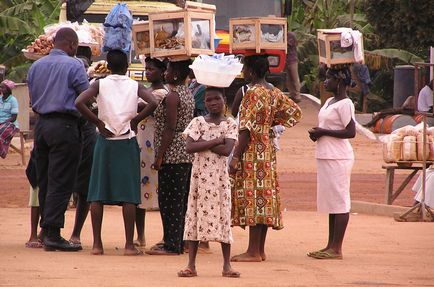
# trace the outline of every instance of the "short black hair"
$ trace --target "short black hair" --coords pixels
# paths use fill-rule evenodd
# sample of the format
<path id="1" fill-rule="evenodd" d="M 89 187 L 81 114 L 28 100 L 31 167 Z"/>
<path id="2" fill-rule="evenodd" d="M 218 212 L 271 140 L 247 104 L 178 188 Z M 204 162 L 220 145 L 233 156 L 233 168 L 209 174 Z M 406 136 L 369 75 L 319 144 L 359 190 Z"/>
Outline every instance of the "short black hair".
<path id="1" fill-rule="evenodd" d="M 146 57 L 145 60 L 146 65 L 150 64 L 157 68 L 163 70 L 161 71 L 165 71 L 167 68 L 167 61 L 162 61 L 156 58 Z"/>
<path id="2" fill-rule="evenodd" d="M 332 67 L 327 70 L 328 73 L 337 79 L 341 79 L 346 86 L 352 86 L 352 81 L 351 72 L 348 66 L 344 66 L 340 67 L 336 66 L 337 67 Z"/>
<path id="3" fill-rule="evenodd" d="M 123 51 L 119 50 L 110 50 L 107 54 L 106 59 L 107 57 L 107 62 L 110 69 L 115 72 L 118 72 L 128 68 L 128 57 Z"/>
<path id="4" fill-rule="evenodd" d="M 225 98 L 225 92 L 224 88 L 217 87 L 211 86 L 207 86 L 205 92 L 213 91 L 218 92 L 222 95 L 223 98 Z M 205 94 L 206 96 L 206 93 Z"/>
<path id="5" fill-rule="evenodd" d="M 249 68 L 252 72 L 257 78 L 264 78 L 269 71 L 269 64 L 267 55 L 251 55 L 253 56 L 249 56 L 245 57 L 243 61 L 247 68 Z"/>
<path id="6" fill-rule="evenodd" d="M 191 59 L 187 59 L 189 60 L 179 61 L 171 61 L 170 64 L 171 68 L 178 73 L 178 76 L 183 80 L 184 80 L 188 77 L 190 72 L 190 68 L 189 67 L 192 63 Z"/>
<path id="7" fill-rule="evenodd" d="M 78 38 L 77 34 L 73 29 L 68 27 L 63 27 L 65 28 L 60 28 L 56 33 L 55 37 L 54 38 L 54 43 L 67 42 L 78 42 Z"/>
<path id="8" fill-rule="evenodd" d="M 81 58 L 86 58 L 89 65 L 91 64 L 92 52 L 91 48 L 86 46 L 78 46 L 77 50 L 76 57 Z"/>

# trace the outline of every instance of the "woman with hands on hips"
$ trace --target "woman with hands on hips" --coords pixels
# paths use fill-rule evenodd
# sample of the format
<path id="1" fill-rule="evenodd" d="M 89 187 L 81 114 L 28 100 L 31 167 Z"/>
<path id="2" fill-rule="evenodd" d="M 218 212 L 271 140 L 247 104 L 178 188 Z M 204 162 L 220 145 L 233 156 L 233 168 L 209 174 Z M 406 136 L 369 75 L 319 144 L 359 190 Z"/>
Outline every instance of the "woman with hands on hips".
<path id="1" fill-rule="evenodd" d="M 354 105 L 348 97 L 346 92 L 347 88 L 351 83 L 351 74 L 348 67 L 328 69 L 326 75 L 326 80 L 324 84 L 327 91 L 331 92 L 335 95 L 328 99 L 320 110 L 318 117 L 319 125 L 308 131 L 310 139 L 316 143 L 317 175 L 317 209 L 319 213 L 329 213 L 329 229 L 328 242 L 325 248 L 306 254 L 310 257 L 317 259 L 342 259 L 342 245 L 347 225 L 349 220 L 350 202 L 350 182 L 351 172 L 354 161 L 354 155 L 352 147 L 348 139 L 354 138 L 356 133 L 354 115 Z"/>

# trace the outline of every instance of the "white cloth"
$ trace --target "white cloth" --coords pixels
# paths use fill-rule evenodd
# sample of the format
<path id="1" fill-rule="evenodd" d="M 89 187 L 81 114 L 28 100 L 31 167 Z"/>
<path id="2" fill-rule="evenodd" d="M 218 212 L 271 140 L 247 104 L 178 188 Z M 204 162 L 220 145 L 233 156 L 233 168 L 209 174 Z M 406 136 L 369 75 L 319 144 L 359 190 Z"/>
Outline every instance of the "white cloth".
<path id="1" fill-rule="evenodd" d="M 418 97 L 418 104 L 417 102 L 418 109 L 419 111 L 426 112 L 430 110 L 430 109 L 433 105 L 433 91 L 432 91 L 430 86 L 426 85 L 420 90 Z"/>
<path id="2" fill-rule="evenodd" d="M 425 195 L 425 201 L 424 199 L 425 204 L 431 208 L 434 208 L 434 171 L 432 168 L 428 168 L 427 170 L 426 168 L 426 174 Z M 422 174 L 420 174 L 417 180 L 413 186 L 412 191 L 416 193 L 414 199 L 419 202 L 422 200 Z"/>
<path id="3" fill-rule="evenodd" d="M 351 159 L 337 160 L 317 159 L 317 211 L 321 213 L 336 214 L 349 212 L 351 207 L 350 192 L 350 186 L 351 172 L 354 161 Z"/>
<path id="4" fill-rule="evenodd" d="M 320 110 L 318 115 L 319 127 L 322 128 L 332 130 L 340 130 L 345 129 L 352 119 L 355 121 L 355 116 L 354 112 L 355 110 L 354 105 L 348 97 L 332 104 L 329 104 L 334 97 L 330 97 Z M 354 155 L 352 147 L 348 139 L 343 139 L 327 136 L 323 136 L 317 141 L 316 150 L 316 159 L 354 159 Z"/>
<path id="5" fill-rule="evenodd" d="M 106 78 L 99 80 L 99 94 L 96 100 L 98 107 L 98 117 L 105 123 L 105 127 L 115 135 L 109 140 L 117 140 L 135 137 L 135 133 L 130 128 L 130 121 L 137 115 L 138 99 L 138 83 L 127 76 L 121 75 L 109 75 Z"/>

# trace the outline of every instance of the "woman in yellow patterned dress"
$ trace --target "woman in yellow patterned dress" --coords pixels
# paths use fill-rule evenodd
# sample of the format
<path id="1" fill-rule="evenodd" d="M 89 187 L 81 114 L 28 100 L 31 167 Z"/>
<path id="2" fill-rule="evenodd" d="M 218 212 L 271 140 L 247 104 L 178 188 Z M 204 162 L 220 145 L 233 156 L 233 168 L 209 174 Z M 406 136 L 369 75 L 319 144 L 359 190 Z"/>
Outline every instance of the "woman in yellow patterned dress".
<path id="1" fill-rule="evenodd" d="M 265 81 L 265 76 L 269 69 L 268 59 L 264 56 L 257 55 L 244 58 L 244 72 L 250 73 L 253 78 L 250 86 L 242 100 L 240 108 L 239 142 L 234 151 L 234 155 L 230 163 L 230 171 L 234 180 L 232 188 L 232 226 L 249 227 L 249 244 L 246 252 L 232 257 L 231 261 L 244 262 L 260 262 L 266 259 L 264 248 L 268 226 L 278 230 L 283 229 L 280 198 L 276 167 L 276 152 L 272 139 L 272 126 L 280 124 L 286 127 L 293 127 L 301 119 L 301 110 L 297 104 L 287 97 L 278 89 L 273 87 Z"/>

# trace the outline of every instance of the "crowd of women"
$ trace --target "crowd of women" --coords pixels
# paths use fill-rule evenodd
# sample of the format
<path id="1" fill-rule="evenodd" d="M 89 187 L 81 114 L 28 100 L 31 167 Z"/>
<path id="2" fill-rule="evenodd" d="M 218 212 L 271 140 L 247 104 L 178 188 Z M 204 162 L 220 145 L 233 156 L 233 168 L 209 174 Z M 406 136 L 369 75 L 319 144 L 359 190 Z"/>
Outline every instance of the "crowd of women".
<path id="1" fill-rule="evenodd" d="M 87 200 L 90 204 L 93 233 L 92 254 L 99 255 L 105 254 L 101 232 L 104 204 L 122 205 L 126 239 L 125 255 L 143 255 L 139 247 L 145 245 L 145 209 L 159 208 L 163 227 L 163 239 L 145 251 L 151 255 L 177 255 L 189 250 L 188 265 L 177 273 L 181 277 L 197 276 L 195 259 L 200 242 L 216 241 L 221 243 L 224 262 L 222 276 L 239 277 L 240 273 L 232 269 L 230 262 L 260 262 L 266 260 L 265 246 L 268 227 L 278 230 L 283 228 L 279 186 L 277 176 L 273 126 L 291 127 L 301 120 L 302 113 L 299 106 L 264 79 L 269 69 L 267 57 L 263 55 L 245 56 L 243 74 L 248 84 L 239 90 L 232 111 L 235 118 L 226 115 L 226 101 L 223 88 L 206 87 L 202 105 L 207 110 L 195 113 L 195 100 L 187 85 L 191 60 L 171 61 L 165 62 L 155 59 L 146 59 L 146 76 L 151 85 L 147 88 L 125 76 L 128 66 L 127 55 L 115 49 L 107 54 L 107 62 L 112 74 L 75 89 L 81 93 L 75 100 L 75 107 L 87 123 L 79 125 L 81 129 L 87 124 L 98 129 L 94 145 L 91 171 L 88 177 Z M 345 92 L 351 78 L 347 68 L 339 70 L 329 70 L 325 87 L 336 94 L 322 108 L 319 115 L 319 126 L 309 131 L 310 138 L 317 143 L 318 175 L 318 210 L 329 214 L 330 231 L 327 247 L 307 254 L 311 257 L 321 259 L 342 259 L 341 245 L 348 220 L 349 204 L 349 178 L 353 161 L 352 149 L 347 139 L 354 136 L 354 107 Z M 81 216 L 79 227 L 68 242 L 59 235 L 62 224 L 49 224 L 50 217 L 45 208 L 41 211 L 43 232 L 39 248 L 44 245 L 46 250 L 60 250 L 73 251 L 81 249 L 80 233 L 87 211 Z M 60 30 L 55 38 L 55 48 L 45 60 L 45 65 L 50 68 L 60 61 L 60 57 L 72 57 L 76 39 L 70 31 Z M 46 205 L 53 188 L 41 185 L 41 145 L 47 145 L 48 152 L 52 152 L 50 139 L 43 138 L 43 126 L 40 122 L 36 129 L 35 153 L 37 181 L 33 186 L 46 189 L 39 197 Z M 230 247 L 233 241 L 231 226 L 249 227 L 249 242 L 245 253 L 230 257 Z M 33 104 L 49 96 L 38 90 L 33 78 L 42 62 L 36 61 L 29 74 L 29 85 Z M 37 106 L 36 111 L 44 121 L 56 118 L 72 120 L 72 113 L 45 111 Z M 38 240 L 34 231 L 29 242 Z M 137 229 L 137 240 L 134 241 L 134 224 Z M 95 101 L 98 110 L 92 109 Z M 198 92 L 197 85 L 190 85 Z M 72 125 L 68 121 L 66 129 Z"/>

